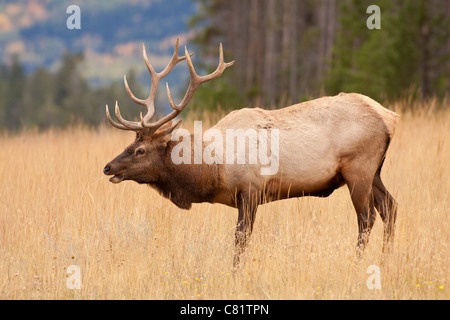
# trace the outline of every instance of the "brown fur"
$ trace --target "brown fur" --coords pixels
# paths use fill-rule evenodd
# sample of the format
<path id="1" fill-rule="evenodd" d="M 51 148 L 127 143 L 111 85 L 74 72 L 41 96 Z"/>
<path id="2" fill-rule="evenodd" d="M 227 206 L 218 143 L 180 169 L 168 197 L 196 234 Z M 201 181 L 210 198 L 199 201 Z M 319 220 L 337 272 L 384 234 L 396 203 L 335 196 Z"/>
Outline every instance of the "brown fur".
<path id="1" fill-rule="evenodd" d="M 357 216 L 359 231 L 357 245 L 358 255 L 364 250 L 378 210 L 385 226 L 385 243 L 392 243 L 396 216 L 396 202 L 384 186 L 380 177 L 381 169 L 389 143 L 394 133 L 398 116 L 367 97 L 357 94 L 341 94 L 334 97 L 326 97 L 281 109 L 270 111 L 257 108 L 234 111 L 221 120 L 214 128 L 223 131 L 234 128 L 276 128 L 280 130 L 280 171 L 274 176 L 263 176 L 259 174 L 260 165 L 194 164 L 173 164 L 171 160 L 171 150 L 178 142 L 170 141 L 171 133 L 179 125 L 165 124 L 151 136 L 138 134 L 135 141 L 104 168 L 105 174 L 114 175 L 111 181 L 117 183 L 123 180 L 131 180 L 149 185 L 157 190 L 180 208 L 189 209 L 193 203 L 205 202 L 220 203 L 237 208 L 239 212 L 235 236 L 236 250 L 234 265 L 237 265 L 253 228 L 258 204 L 294 197 L 309 196 L 327 197 L 336 189 L 347 184 Z M 137 154 L 137 149 L 145 149 L 145 155 Z"/>

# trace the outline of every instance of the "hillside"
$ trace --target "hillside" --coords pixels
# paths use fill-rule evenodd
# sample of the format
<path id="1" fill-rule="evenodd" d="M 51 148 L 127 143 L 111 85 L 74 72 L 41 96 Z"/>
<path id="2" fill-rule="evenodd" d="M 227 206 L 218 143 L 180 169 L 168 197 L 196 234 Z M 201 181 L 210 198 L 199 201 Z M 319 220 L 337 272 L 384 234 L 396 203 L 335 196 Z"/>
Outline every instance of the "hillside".
<path id="1" fill-rule="evenodd" d="M 16 54 L 29 72 L 41 67 L 56 69 L 62 56 L 65 51 L 84 53 L 83 75 L 93 84 L 99 84 L 119 79 L 130 67 L 142 72 L 144 66 L 141 59 L 141 43 L 144 42 L 156 68 L 164 64 L 172 49 L 174 36 L 180 36 L 183 42 L 187 35 L 186 22 L 195 11 L 195 4 L 190 0 L 174 0 L 170 1 L 154 0 L 148 1 L 140 0 L 126 1 L 122 0 L 106 1 L 37 1 L 21 0 L 17 1 L 0 1 L 0 63 L 9 63 L 12 55 Z M 69 30 L 66 25 L 66 21 L 70 14 L 66 13 L 67 7 L 74 4 L 81 8 L 81 30 Z"/>

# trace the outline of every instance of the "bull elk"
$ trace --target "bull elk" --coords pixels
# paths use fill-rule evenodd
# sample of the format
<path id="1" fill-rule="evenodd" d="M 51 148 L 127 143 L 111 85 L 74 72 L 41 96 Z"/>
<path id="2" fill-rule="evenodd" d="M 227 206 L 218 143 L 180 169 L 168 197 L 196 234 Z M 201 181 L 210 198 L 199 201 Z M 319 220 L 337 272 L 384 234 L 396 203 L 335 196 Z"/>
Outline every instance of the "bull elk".
<path id="1" fill-rule="evenodd" d="M 398 120 L 398 115 L 386 109 L 373 100 L 363 95 L 353 93 L 321 98 L 276 110 L 265 110 L 258 108 L 246 108 L 231 112 L 212 128 L 224 134 L 229 129 L 250 130 L 277 128 L 279 136 L 279 147 L 277 157 L 279 169 L 274 175 L 261 175 L 261 163 L 244 164 L 214 163 L 175 164 L 170 155 L 179 142 L 172 138 L 181 121 L 172 122 L 184 109 L 192 98 L 197 88 L 203 83 L 219 77 L 234 61 L 225 64 L 221 43 L 219 53 L 219 63 L 217 69 L 209 75 L 199 76 L 196 72 L 187 49 L 184 56 L 178 56 L 178 39 L 172 58 L 165 69 L 157 74 L 149 61 L 143 44 L 143 57 L 151 77 L 151 88 L 148 98 L 143 100 L 134 96 L 124 75 L 124 83 L 127 93 L 133 101 L 148 108 L 145 115 L 140 114 L 140 121 L 129 121 L 122 118 L 117 102 L 114 111 L 119 122 L 113 120 L 106 105 L 106 116 L 110 123 L 118 129 L 136 131 L 136 140 L 104 167 L 104 174 L 112 176 L 109 181 L 116 183 L 127 180 L 149 185 L 180 208 L 189 209 L 193 203 L 207 202 L 224 204 L 238 209 L 238 216 L 235 234 L 235 250 L 234 263 L 236 267 L 252 231 L 258 205 L 272 201 L 296 197 L 309 196 L 326 197 L 346 183 L 357 215 L 358 229 L 357 250 L 358 256 L 364 250 L 378 211 L 384 223 L 384 240 L 383 251 L 393 239 L 397 208 L 396 202 L 384 185 L 379 175 Z M 155 122 L 151 122 L 155 109 L 154 103 L 159 81 L 167 75 L 177 63 L 187 60 L 190 76 L 190 82 L 186 94 L 179 104 L 174 103 L 167 83 L 168 99 L 173 111 Z M 184 138 L 194 140 L 194 134 Z M 204 141 L 202 147 L 207 147 Z"/>

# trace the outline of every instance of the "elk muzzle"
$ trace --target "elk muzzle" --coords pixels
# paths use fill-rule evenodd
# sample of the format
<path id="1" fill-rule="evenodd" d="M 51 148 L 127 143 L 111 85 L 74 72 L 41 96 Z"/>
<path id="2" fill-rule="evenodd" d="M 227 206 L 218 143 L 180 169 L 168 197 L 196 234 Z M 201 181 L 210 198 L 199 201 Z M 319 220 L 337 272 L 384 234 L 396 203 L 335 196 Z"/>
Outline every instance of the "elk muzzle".
<path id="1" fill-rule="evenodd" d="M 106 175 L 112 175 L 114 176 L 110 178 L 109 181 L 116 184 L 119 183 L 124 180 L 124 176 L 122 171 L 115 174 L 110 163 L 109 163 L 104 167 L 103 172 Z"/>
<path id="2" fill-rule="evenodd" d="M 103 172 L 105 175 L 108 175 L 111 170 L 111 166 L 108 164 L 104 167 Z"/>

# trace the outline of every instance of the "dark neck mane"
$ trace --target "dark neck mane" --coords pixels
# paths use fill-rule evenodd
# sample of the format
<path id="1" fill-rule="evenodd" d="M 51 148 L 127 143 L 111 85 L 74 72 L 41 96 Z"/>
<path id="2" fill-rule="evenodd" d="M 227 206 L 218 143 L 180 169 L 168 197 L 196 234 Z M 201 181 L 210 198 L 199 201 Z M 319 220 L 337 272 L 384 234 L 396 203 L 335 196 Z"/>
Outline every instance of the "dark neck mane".
<path id="1" fill-rule="evenodd" d="M 203 164 L 181 164 L 177 165 L 172 162 L 171 155 L 172 148 L 177 142 L 170 141 L 166 151 L 164 172 L 161 172 L 158 181 L 148 184 L 158 191 L 165 197 L 171 200 L 174 204 L 183 209 L 191 209 L 192 203 L 211 202 L 217 193 L 220 186 L 219 166 L 215 164 L 211 165 Z"/>

